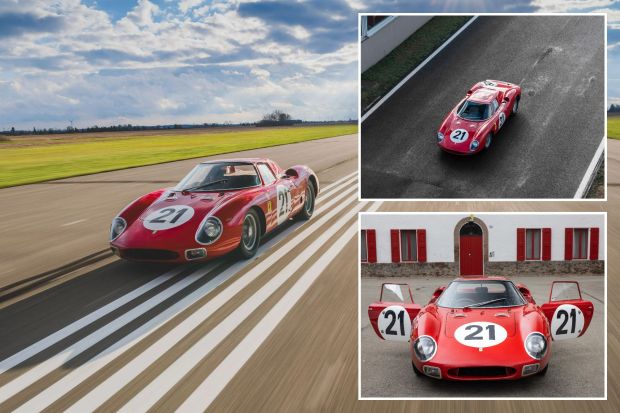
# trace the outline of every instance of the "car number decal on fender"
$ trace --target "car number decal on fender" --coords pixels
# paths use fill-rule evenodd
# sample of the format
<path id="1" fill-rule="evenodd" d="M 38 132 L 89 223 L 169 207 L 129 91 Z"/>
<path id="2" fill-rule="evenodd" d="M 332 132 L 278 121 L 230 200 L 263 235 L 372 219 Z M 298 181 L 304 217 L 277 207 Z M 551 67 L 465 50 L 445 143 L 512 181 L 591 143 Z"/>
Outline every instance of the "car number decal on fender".
<path id="1" fill-rule="evenodd" d="M 403 306 L 393 305 L 385 308 L 378 316 L 378 327 L 381 334 L 385 340 L 396 341 L 409 341 L 411 333 L 411 320 L 408 313 Z"/>
<path id="2" fill-rule="evenodd" d="M 190 220 L 194 214 L 194 210 L 192 207 L 185 205 L 173 205 L 152 212 L 143 219 L 143 226 L 148 229 L 154 231 L 170 229 L 181 225 Z"/>
<path id="3" fill-rule="evenodd" d="M 498 324 L 490 322 L 471 322 L 460 326 L 455 330 L 454 335 L 455 339 L 460 343 L 466 346 L 478 348 L 483 348 L 497 345 L 503 342 L 507 337 L 507 332 L 505 328 Z"/>
<path id="4" fill-rule="evenodd" d="M 499 124 L 498 129 L 502 127 L 506 119 L 506 116 L 504 112 L 501 112 L 499 115 Z"/>
<path id="5" fill-rule="evenodd" d="M 290 213 L 292 209 L 292 202 L 290 190 L 286 186 L 282 185 L 277 185 L 277 204 L 277 222 L 279 226 L 289 218 Z"/>
<path id="6" fill-rule="evenodd" d="M 557 307 L 553 315 L 551 322 L 551 331 L 554 340 L 559 340 L 572 339 L 578 337 L 582 332 L 584 325 L 584 316 L 581 310 L 576 306 L 569 304 L 564 304 Z"/>
<path id="7" fill-rule="evenodd" d="M 456 129 L 451 132 L 450 136 L 450 140 L 455 143 L 460 143 L 465 142 L 468 138 L 468 133 L 466 130 L 462 129 Z"/>

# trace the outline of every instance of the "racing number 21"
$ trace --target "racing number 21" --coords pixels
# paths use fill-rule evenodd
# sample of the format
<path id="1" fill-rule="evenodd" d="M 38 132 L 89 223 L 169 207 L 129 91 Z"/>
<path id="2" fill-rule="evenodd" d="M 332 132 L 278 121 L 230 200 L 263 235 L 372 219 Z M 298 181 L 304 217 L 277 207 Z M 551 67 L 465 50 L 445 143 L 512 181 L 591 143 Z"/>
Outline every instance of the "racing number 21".
<path id="1" fill-rule="evenodd" d="M 558 311 L 556 316 L 559 320 L 559 318 L 563 318 L 562 322 L 556 331 L 556 335 L 562 335 L 567 334 L 570 332 L 564 328 L 568 322 L 569 318 L 571 319 L 571 327 L 570 334 L 574 334 L 576 326 L 576 309 L 574 308 L 569 312 L 563 309 Z"/>
<path id="2" fill-rule="evenodd" d="M 401 311 L 397 314 L 392 310 L 388 310 L 385 314 L 385 318 L 390 318 L 391 320 L 386 329 L 385 333 L 389 335 L 398 335 L 405 336 L 404 313 L 405 312 Z M 395 324 L 397 319 L 399 320 L 400 332 L 396 331 L 392 329 Z"/>
<path id="3" fill-rule="evenodd" d="M 482 340 L 484 339 L 483 335 L 478 335 L 483 332 L 484 328 L 480 325 L 473 324 L 464 328 L 468 331 L 471 330 L 476 330 L 469 334 L 464 337 L 465 340 Z M 490 324 L 485 327 L 488 332 L 488 340 L 495 341 L 495 325 Z"/>
<path id="4" fill-rule="evenodd" d="M 175 208 L 165 208 L 159 211 L 160 215 L 150 220 L 151 223 L 169 223 L 175 224 L 178 220 L 187 210 L 186 208 L 182 208 L 178 210 Z M 174 215 L 168 222 L 168 218 L 174 214 Z"/>

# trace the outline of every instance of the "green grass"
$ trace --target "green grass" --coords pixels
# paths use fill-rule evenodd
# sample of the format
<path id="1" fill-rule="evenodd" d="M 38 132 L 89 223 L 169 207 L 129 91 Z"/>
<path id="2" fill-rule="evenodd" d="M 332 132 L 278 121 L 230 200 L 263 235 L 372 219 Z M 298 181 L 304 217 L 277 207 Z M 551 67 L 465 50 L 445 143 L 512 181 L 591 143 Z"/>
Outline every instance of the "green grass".
<path id="1" fill-rule="evenodd" d="M 380 98 L 386 94 L 408 74 L 469 20 L 472 16 L 443 16 L 434 17 L 380 61 L 371 67 L 362 74 L 361 102 L 362 112 L 367 111 L 372 103 L 376 103 Z"/>
<path id="2" fill-rule="evenodd" d="M 326 126 L 264 129 L 256 128 L 226 132 L 208 132 L 202 133 L 144 136 L 115 136 L 102 139 L 79 138 L 70 143 L 50 143 L 41 145 L 19 146 L 6 142 L 0 146 L 0 187 L 5 187 L 107 171 L 172 161 L 279 145 L 356 133 L 358 125 L 344 124 Z M 16 142 L 18 137 L 11 141 Z"/>
<path id="3" fill-rule="evenodd" d="M 609 116 L 608 114 L 608 123 L 607 128 L 608 138 L 619 139 L 620 139 L 620 116 L 617 115 L 613 116 Z"/>

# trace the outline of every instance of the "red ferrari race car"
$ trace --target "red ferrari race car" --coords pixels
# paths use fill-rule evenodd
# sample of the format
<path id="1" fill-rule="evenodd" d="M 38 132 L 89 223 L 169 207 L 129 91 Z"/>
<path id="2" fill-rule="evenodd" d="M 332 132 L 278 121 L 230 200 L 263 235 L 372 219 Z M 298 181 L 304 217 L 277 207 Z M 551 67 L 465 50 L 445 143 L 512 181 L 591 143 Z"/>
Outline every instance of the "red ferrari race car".
<path id="1" fill-rule="evenodd" d="M 437 139 L 439 147 L 447 152 L 464 155 L 473 154 L 489 148 L 494 138 L 509 116 L 514 115 L 518 112 L 521 95 L 521 90 L 520 86 L 506 82 L 493 80 L 487 80 L 476 84 L 468 91 L 466 95 L 447 116 L 441 125 L 437 134 Z"/>
<path id="2" fill-rule="evenodd" d="M 586 332 L 593 314 L 593 304 L 582 299 L 579 284 L 572 281 L 553 281 L 549 301 L 541 306 L 537 305 L 527 287 L 521 284 L 516 285 L 502 277 L 477 277 L 473 278 L 458 278 L 446 286 L 439 287 L 425 306 L 414 303 L 407 284 L 383 284 L 379 301 L 371 304 L 368 309 L 369 318 L 376 334 L 382 339 L 396 341 L 409 341 L 413 370 L 418 375 L 425 375 L 436 379 L 459 380 L 498 380 L 517 379 L 539 373 L 546 373 L 551 354 L 552 341 L 577 338 Z"/>
<path id="3" fill-rule="evenodd" d="M 295 166 L 284 170 L 270 159 L 235 159 L 203 162 L 199 164 L 173 188 L 161 189 L 145 195 L 132 202 L 113 219 L 109 237 L 111 250 L 121 258 L 139 261 L 155 261 L 182 262 L 209 259 L 237 250 L 243 258 L 250 258 L 256 253 L 262 236 L 271 231 L 291 218 L 308 219 L 312 216 L 316 197 L 319 191 L 319 182 L 314 172 L 307 166 Z"/>

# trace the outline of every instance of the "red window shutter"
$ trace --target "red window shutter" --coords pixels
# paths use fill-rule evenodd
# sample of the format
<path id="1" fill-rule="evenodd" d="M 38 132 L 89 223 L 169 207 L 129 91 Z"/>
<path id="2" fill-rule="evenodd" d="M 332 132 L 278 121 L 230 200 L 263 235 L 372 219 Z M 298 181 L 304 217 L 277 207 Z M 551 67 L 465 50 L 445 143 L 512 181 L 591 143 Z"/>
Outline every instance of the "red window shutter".
<path id="1" fill-rule="evenodd" d="M 572 260 L 573 242 L 573 228 L 565 228 L 565 260 Z"/>
<path id="2" fill-rule="evenodd" d="M 391 247 L 392 263 L 396 263 L 400 262 L 400 248 L 399 241 L 400 235 L 399 230 L 395 229 L 391 229 Z"/>
<path id="3" fill-rule="evenodd" d="M 517 261 L 524 261 L 525 259 L 525 247 L 526 243 L 525 240 L 525 236 L 526 232 L 524 228 L 517 228 Z"/>
<path id="4" fill-rule="evenodd" d="M 368 263 L 377 263 L 376 240 L 376 231 L 373 229 L 366 230 L 367 244 L 367 257 Z"/>
<path id="5" fill-rule="evenodd" d="M 598 260 L 599 258 L 599 228 L 591 228 L 590 231 L 590 260 Z"/>
<path id="6" fill-rule="evenodd" d="M 542 231 L 542 259 L 543 261 L 547 261 L 551 260 L 551 228 L 543 228 Z"/>
<path id="7" fill-rule="evenodd" d="M 426 230 L 424 229 L 418 229 L 417 231 L 417 235 L 418 257 L 418 262 L 426 262 L 427 258 L 426 235 Z"/>

